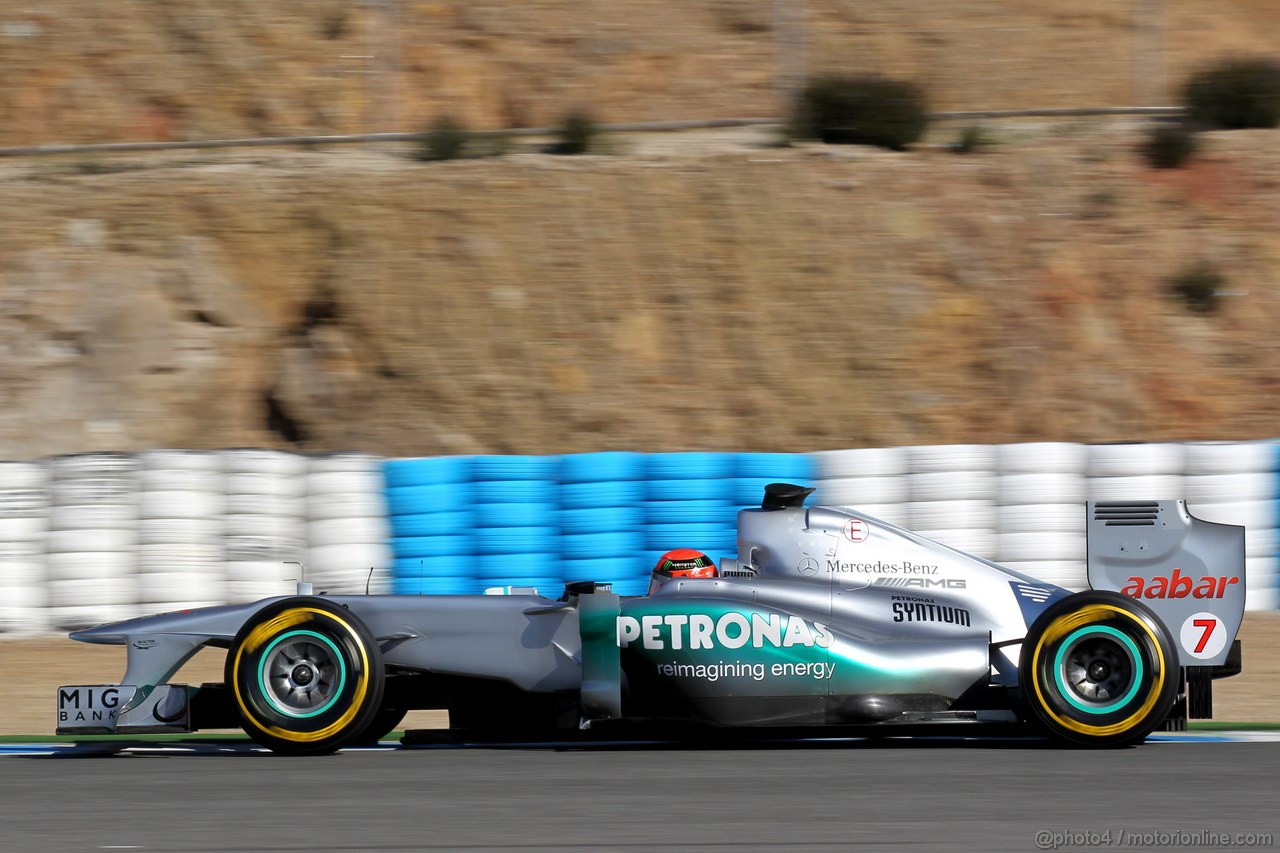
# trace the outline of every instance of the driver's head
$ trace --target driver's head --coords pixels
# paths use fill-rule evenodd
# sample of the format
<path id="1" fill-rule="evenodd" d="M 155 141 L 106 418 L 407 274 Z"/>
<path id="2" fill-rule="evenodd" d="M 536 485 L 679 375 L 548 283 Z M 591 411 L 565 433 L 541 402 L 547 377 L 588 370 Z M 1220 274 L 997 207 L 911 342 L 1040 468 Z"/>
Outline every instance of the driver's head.
<path id="1" fill-rule="evenodd" d="M 652 572 L 649 592 L 652 593 L 671 578 L 713 578 L 719 576 L 713 560 L 705 554 L 697 550 L 681 548 L 669 551 L 660 557 Z"/>

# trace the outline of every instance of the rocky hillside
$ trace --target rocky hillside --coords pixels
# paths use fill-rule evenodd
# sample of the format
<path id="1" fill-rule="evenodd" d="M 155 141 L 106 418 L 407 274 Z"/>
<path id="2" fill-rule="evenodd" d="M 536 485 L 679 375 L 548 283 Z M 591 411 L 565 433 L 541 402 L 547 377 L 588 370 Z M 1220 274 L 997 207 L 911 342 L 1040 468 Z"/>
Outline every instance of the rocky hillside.
<path id="1" fill-rule="evenodd" d="M 427 164 L 389 149 L 0 162 L 0 328 L 0 446 L 10 458 L 100 448 L 265 445 L 318 449 L 358 447 L 393 454 L 580 451 L 607 448 L 800 450 L 905 443 L 1054 439 L 1086 441 L 1261 437 L 1280 433 L 1280 400 L 1270 395 L 1280 373 L 1280 234 L 1280 134 L 1262 131 L 1212 134 L 1192 168 L 1158 173 L 1136 154 L 1139 124 L 1070 125 L 1000 128 L 1002 144 L 981 155 L 771 146 L 760 131 L 615 140 L 615 154 L 574 159 L 521 151 L 500 159 Z M 1229 291 L 1217 313 L 1197 314 L 1168 292 L 1168 278 L 1197 261 L 1211 261 L 1226 275 Z"/>
<path id="2" fill-rule="evenodd" d="M 799 71 L 880 72 L 921 81 L 939 110 L 1169 103 L 1189 69 L 1223 53 L 1274 52 L 1280 8 L 1273 0 L 1185 0 L 1135 3 L 1077 0 L 1067 6 L 1035 0 L 883 0 L 871 3 L 836 0 L 407 0 L 221 0 L 215 4 L 160 0 L 45 0 L 0 5 L 0 145 L 374 131 L 417 130 L 446 113 L 477 127 L 539 126 L 557 121 L 572 107 L 588 107 L 604 120 L 629 121 L 780 114 L 782 85 Z"/>

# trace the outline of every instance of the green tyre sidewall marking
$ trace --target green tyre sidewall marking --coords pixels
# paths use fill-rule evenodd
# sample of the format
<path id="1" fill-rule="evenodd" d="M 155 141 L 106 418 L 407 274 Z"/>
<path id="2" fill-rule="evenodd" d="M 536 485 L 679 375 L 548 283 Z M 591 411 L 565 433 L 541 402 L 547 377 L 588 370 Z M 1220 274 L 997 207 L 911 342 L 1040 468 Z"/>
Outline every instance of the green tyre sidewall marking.
<path id="1" fill-rule="evenodd" d="M 287 717 L 297 719 L 306 719 L 318 716 L 329 710 L 341 697 L 347 685 L 347 671 L 345 657 L 342 652 L 331 639 L 311 630 L 293 630 L 276 637 L 259 656 L 257 668 L 258 684 L 260 693 L 271 708 L 276 712 Z M 302 635 L 327 647 L 339 666 L 339 681 L 329 700 L 319 708 L 303 713 L 288 708 L 278 703 L 274 694 L 267 685 L 266 670 L 274 649 L 284 641 Z"/>
<path id="2" fill-rule="evenodd" d="M 1087 714 L 1098 715 L 1108 714 L 1122 709 L 1127 706 L 1138 692 L 1145 674 L 1145 669 L 1142 656 L 1137 646 L 1130 637 L 1117 629 L 1107 625 L 1090 625 L 1079 628 L 1061 641 L 1054 659 L 1053 668 L 1055 683 L 1059 693 L 1066 702 L 1077 710 Z M 1063 677 L 1064 670 L 1063 661 L 1067 651 L 1079 638 L 1099 634 L 1106 635 L 1118 640 L 1127 648 L 1134 666 L 1134 671 L 1130 687 L 1122 698 L 1104 705 L 1091 705 L 1080 701 Z"/>

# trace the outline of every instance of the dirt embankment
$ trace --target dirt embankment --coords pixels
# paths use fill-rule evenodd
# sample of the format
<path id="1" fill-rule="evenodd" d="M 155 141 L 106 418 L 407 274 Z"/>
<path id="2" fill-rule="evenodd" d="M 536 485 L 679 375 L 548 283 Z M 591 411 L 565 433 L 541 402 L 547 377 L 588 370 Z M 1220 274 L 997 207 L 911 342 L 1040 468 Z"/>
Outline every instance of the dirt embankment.
<path id="1" fill-rule="evenodd" d="M 616 140 L 616 155 L 569 158 L 520 153 L 496 160 L 423 164 L 392 150 L 23 161 L 0 166 L 0 203 L 10 216 L 0 235 L 0 328 L 9 350 L 0 366 L 0 444 L 11 459 L 90 449 L 274 444 L 308 449 L 361 448 L 391 454 L 580 451 L 605 448 L 794 450 L 954 441 L 1236 439 L 1276 435 L 1280 256 L 1277 134 L 1266 131 L 1211 134 L 1197 163 L 1181 171 L 1153 171 L 1138 157 L 1139 124 L 1004 128 L 1002 145 L 983 155 L 765 146 L 759 133 Z M 1219 312 L 1199 315 L 1169 293 L 1168 279 L 1199 260 L 1214 263 L 1228 280 Z"/>
<path id="2" fill-rule="evenodd" d="M 539 126 L 559 121 L 571 108 L 587 108 L 608 122 L 781 114 L 788 80 L 803 72 L 879 73 L 910 77 L 925 85 L 936 108 L 945 110 L 1170 104 L 1189 70 L 1221 54 L 1271 53 L 1280 23 L 1280 7 L 1270 0 L 1176 0 L 1159 4 L 1118 4 L 1111 0 L 1077 0 L 1068 8 L 1035 0 L 969 0 L 965 2 L 809 0 L 793 3 L 756 0 L 398 0 L 394 2 L 225 0 L 216 4 L 162 3 L 151 0 L 47 0 L 38 4 L 6 4 L 0 14 L 0 145 L 419 130 L 436 117 L 450 114 L 476 127 Z"/>

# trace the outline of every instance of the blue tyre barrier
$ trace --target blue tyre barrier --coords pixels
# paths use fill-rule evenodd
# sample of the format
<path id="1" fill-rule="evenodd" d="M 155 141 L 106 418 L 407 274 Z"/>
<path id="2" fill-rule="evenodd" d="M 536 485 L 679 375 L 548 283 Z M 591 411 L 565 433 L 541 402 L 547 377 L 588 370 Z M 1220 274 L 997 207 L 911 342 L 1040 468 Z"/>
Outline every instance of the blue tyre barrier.
<path id="1" fill-rule="evenodd" d="M 591 559 L 565 560 L 562 564 L 563 576 L 566 582 L 573 581 L 591 581 L 610 582 L 643 578 L 647 580 L 651 567 L 643 565 L 639 554 L 631 556 Z"/>
<path id="2" fill-rule="evenodd" d="M 541 576 L 517 577 L 490 580 L 485 588 L 500 588 L 505 590 L 510 587 L 523 588 L 534 588 L 540 596 L 554 600 L 563 593 L 564 584 L 558 577 Z"/>
<path id="3" fill-rule="evenodd" d="M 393 587 L 394 594 L 405 595 L 461 595 L 474 594 L 476 590 L 476 585 L 473 579 L 458 577 L 428 578 L 421 578 L 397 577 Z"/>
<path id="4" fill-rule="evenodd" d="M 461 483 L 469 481 L 471 477 L 471 456 L 446 456 L 444 457 L 393 459 L 385 460 L 382 467 L 385 482 L 388 487 Z"/>
<path id="5" fill-rule="evenodd" d="M 735 455 L 734 465 L 735 477 L 753 479 L 766 479 L 772 482 L 806 482 L 814 478 L 814 461 L 809 455 L 794 453 L 741 453 Z"/>
<path id="6" fill-rule="evenodd" d="M 474 482 L 474 500 L 478 503 L 541 503 L 554 504 L 557 499 L 557 483 L 546 480 L 493 480 Z"/>
<path id="7" fill-rule="evenodd" d="M 393 537 L 410 537 L 467 534 L 474 525 L 474 515 L 468 511 L 457 511 L 421 514 L 392 515 L 389 519 Z"/>
<path id="8" fill-rule="evenodd" d="M 447 556 L 400 557 L 393 560 L 393 573 L 395 578 L 469 578 L 475 576 L 475 558 L 467 555 L 451 555 Z"/>
<path id="9" fill-rule="evenodd" d="M 559 478 L 562 483 L 579 483 L 641 480 L 645 474 L 645 456 L 639 453 L 614 451 L 593 453 L 564 455 L 560 457 L 560 469 Z"/>
<path id="10" fill-rule="evenodd" d="M 622 507 L 607 507 L 561 510 L 559 514 L 559 526 L 565 534 L 601 533 L 605 532 L 635 530 L 643 525 L 646 514 L 637 506 L 624 506 Z"/>
<path id="11" fill-rule="evenodd" d="M 556 527 L 532 527 L 480 528 L 474 531 L 472 539 L 475 552 L 483 555 L 490 554 L 555 553 L 559 536 Z"/>
<path id="12" fill-rule="evenodd" d="M 645 540 L 643 534 L 637 531 L 619 531 L 615 532 L 574 534 L 562 536 L 560 540 L 560 552 L 564 558 L 569 560 L 602 558 L 622 556 L 638 552 L 643 549 Z"/>
<path id="13" fill-rule="evenodd" d="M 653 479 L 647 481 L 645 485 L 646 498 L 650 501 L 731 501 L 734 491 L 734 484 L 732 480 L 707 479 Z"/>
<path id="14" fill-rule="evenodd" d="M 392 515 L 404 515 L 454 511 L 467 507 L 473 500 L 472 486 L 468 483 L 455 483 L 451 484 L 399 486 L 386 489 L 385 496 L 388 513 Z"/>
<path id="15" fill-rule="evenodd" d="M 475 481 L 553 480 L 557 478 L 559 466 L 559 456 L 486 455 L 473 457 L 471 476 Z"/>
<path id="16" fill-rule="evenodd" d="M 476 527 L 485 528 L 524 527 L 554 527 L 558 521 L 558 511 L 554 504 L 547 503 L 487 503 L 474 505 Z"/>
<path id="17" fill-rule="evenodd" d="M 578 509 L 626 506 L 638 503 L 645 497 L 645 485 L 643 481 L 616 481 L 612 482 L 593 482 L 562 484 L 559 490 L 559 502 L 561 507 L 567 509 Z"/>
<path id="18" fill-rule="evenodd" d="M 639 579 L 616 581 L 611 584 L 613 593 L 622 596 L 642 596 L 647 594 L 649 579 L 647 576 Z"/>
<path id="19" fill-rule="evenodd" d="M 646 526 L 644 538 L 646 549 L 664 551 L 679 548 L 690 548 L 706 552 L 715 557 L 711 552 L 722 552 L 728 549 L 736 548 L 736 532 L 731 529 L 717 526 L 690 524 L 661 524 Z"/>
<path id="20" fill-rule="evenodd" d="M 414 536 L 394 537 L 391 541 L 392 549 L 396 558 L 469 555 L 473 550 L 472 536 L 466 535 L 443 535 L 441 536 Z"/>
<path id="21" fill-rule="evenodd" d="M 511 577 L 558 577 L 560 561 L 557 555 L 552 553 L 521 553 L 519 554 L 499 554 L 483 555 L 475 559 L 473 563 L 474 573 L 478 578 L 498 580 Z"/>
<path id="22" fill-rule="evenodd" d="M 722 479 L 734 476 L 733 454 L 708 452 L 690 452 L 686 453 L 662 453 L 650 454 L 646 461 L 646 474 L 649 478 L 657 480 L 684 479 Z"/>
<path id="23" fill-rule="evenodd" d="M 728 502 L 711 500 L 678 500 L 674 501 L 649 501 L 644 506 L 644 516 L 647 523 L 684 523 L 711 524 L 727 526 L 736 524 L 738 507 Z"/>

